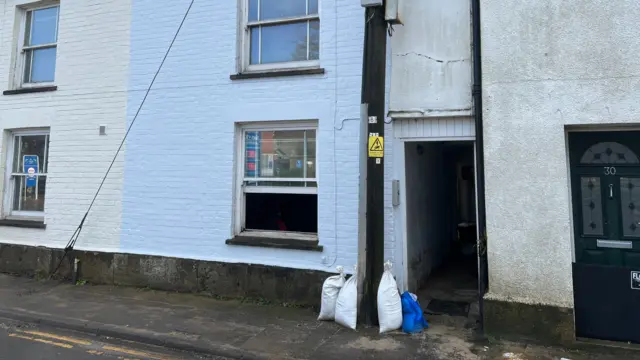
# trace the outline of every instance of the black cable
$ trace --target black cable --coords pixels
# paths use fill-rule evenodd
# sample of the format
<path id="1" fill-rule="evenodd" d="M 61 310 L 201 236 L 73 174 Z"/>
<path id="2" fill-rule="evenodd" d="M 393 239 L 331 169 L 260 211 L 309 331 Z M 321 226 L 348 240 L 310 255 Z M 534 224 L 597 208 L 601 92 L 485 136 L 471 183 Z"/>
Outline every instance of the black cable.
<path id="1" fill-rule="evenodd" d="M 85 221 L 97 198 L 120 152 L 138 116 L 166 60 L 180 32 L 193 5 L 195 0 L 191 0 L 191 1 L 173 38 L 157 70 L 154 75 L 138 108 L 109 166 L 91 202 L 80 223 L 70 238 L 64 250 L 62 258 L 50 276 L 51 279 L 56 274 L 69 251 L 72 251 L 83 227 Z"/>

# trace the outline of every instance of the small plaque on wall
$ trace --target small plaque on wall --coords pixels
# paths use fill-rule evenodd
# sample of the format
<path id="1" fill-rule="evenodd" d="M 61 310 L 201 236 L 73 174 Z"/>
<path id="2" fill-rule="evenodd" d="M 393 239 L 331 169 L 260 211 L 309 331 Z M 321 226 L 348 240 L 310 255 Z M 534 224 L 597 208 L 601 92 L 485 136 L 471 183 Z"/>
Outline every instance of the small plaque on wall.
<path id="1" fill-rule="evenodd" d="M 640 290 L 640 271 L 631 271 L 631 289 L 636 290 Z"/>

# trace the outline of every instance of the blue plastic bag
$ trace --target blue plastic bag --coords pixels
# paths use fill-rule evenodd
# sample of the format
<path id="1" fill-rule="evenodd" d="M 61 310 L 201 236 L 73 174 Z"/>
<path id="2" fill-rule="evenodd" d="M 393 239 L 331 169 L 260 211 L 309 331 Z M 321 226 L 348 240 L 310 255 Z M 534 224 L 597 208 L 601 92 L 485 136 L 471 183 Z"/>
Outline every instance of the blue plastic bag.
<path id="1" fill-rule="evenodd" d="M 407 291 L 401 295 L 402 308 L 403 316 L 403 322 L 402 327 L 403 331 L 410 334 L 413 333 L 417 333 L 423 331 L 423 329 L 428 328 L 428 324 L 423 315 L 423 312 L 418 302 L 414 300 L 410 293 Z"/>

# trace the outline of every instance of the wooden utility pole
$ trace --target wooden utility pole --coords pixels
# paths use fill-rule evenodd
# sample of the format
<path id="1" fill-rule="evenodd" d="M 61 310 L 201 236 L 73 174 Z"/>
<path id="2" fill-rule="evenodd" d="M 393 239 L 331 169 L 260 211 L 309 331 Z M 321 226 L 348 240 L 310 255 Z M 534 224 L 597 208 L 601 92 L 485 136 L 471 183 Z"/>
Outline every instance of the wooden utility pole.
<path id="1" fill-rule="evenodd" d="M 362 86 L 362 104 L 366 104 L 368 110 L 366 138 L 361 141 L 361 146 L 366 146 L 366 218 L 365 222 L 366 236 L 364 252 L 364 264 L 359 264 L 365 269 L 360 269 L 359 273 L 364 274 L 362 288 L 362 295 L 359 312 L 359 322 L 373 326 L 378 324 L 377 307 L 377 288 L 383 272 L 384 250 L 384 139 L 385 111 L 385 80 L 386 58 L 387 26 L 385 20 L 385 10 L 383 6 L 366 6 Z"/>

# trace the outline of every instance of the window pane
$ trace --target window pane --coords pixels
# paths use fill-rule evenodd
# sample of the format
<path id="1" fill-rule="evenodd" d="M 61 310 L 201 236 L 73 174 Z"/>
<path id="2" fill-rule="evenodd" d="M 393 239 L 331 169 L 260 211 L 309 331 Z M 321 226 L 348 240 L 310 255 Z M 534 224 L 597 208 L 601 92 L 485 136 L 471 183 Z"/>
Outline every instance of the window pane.
<path id="1" fill-rule="evenodd" d="M 45 150 L 44 159 L 41 160 L 40 168 L 40 172 L 45 174 L 48 173 L 48 158 L 49 154 L 50 136 L 46 134 L 45 143 Z"/>
<path id="2" fill-rule="evenodd" d="M 31 82 L 30 77 L 31 79 L 31 66 L 32 62 L 33 52 L 32 50 L 27 50 L 25 51 L 25 55 L 24 62 L 25 60 L 24 67 L 24 71 L 23 82 L 25 83 L 29 83 Z"/>
<path id="3" fill-rule="evenodd" d="M 15 148 L 13 164 L 13 173 L 25 173 L 24 164 L 23 165 L 24 156 L 36 156 L 38 165 L 36 173 L 43 173 L 43 161 L 46 161 L 45 152 L 45 145 L 48 140 L 48 136 L 44 135 L 34 135 L 32 136 L 17 136 L 15 139 Z"/>
<path id="4" fill-rule="evenodd" d="M 261 0 L 260 20 L 265 20 L 301 16 L 306 16 L 306 0 Z"/>
<path id="5" fill-rule="evenodd" d="M 309 0 L 308 13 L 310 15 L 318 14 L 318 0 Z"/>
<path id="6" fill-rule="evenodd" d="M 313 194 L 264 194 L 246 194 L 245 203 L 245 228 L 252 230 L 282 231 L 311 233 L 317 233 L 317 212 L 318 206 L 317 195 Z"/>
<path id="7" fill-rule="evenodd" d="M 46 176 L 39 176 L 34 182 L 28 181 L 26 176 L 17 176 L 13 178 L 14 194 L 12 211 L 44 211 L 45 192 L 46 184 Z"/>
<path id="8" fill-rule="evenodd" d="M 613 142 L 601 142 L 590 147 L 582 156 L 580 162 L 582 164 L 636 164 L 640 163 L 640 160 L 636 154 L 628 147 L 619 143 Z"/>
<path id="9" fill-rule="evenodd" d="M 316 131 L 306 131 L 307 143 L 307 154 L 306 158 L 307 164 L 306 163 L 307 169 L 306 178 L 316 178 Z"/>
<path id="10" fill-rule="evenodd" d="M 244 182 L 246 186 L 255 187 L 259 186 L 263 186 L 294 187 L 306 187 L 313 188 L 317 187 L 317 183 L 314 181 L 305 181 L 301 182 L 293 181 L 249 181 Z"/>
<path id="11" fill-rule="evenodd" d="M 56 53 L 56 47 L 50 48 L 33 50 L 33 57 L 31 65 L 31 71 L 30 82 L 34 83 L 41 82 L 53 82 L 55 75 Z"/>
<path id="12" fill-rule="evenodd" d="M 50 8 L 42 9 L 32 11 L 30 18 L 31 22 L 30 27 L 30 41 L 29 45 L 37 45 L 55 43 L 57 39 L 58 7 L 54 7 Z"/>
<path id="13" fill-rule="evenodd" d="M 257 21 L 258 19 L 258 0 L 249 0 L 248 19 L 250 21 Z"/>
<path id="14" fill-rule="evenodd" d="M 260 64 L 260 27 L 252 27 L 251 30 L 250 47 L 251 45 L 250 56 L 250 64 Z"/>
<path id="15" fill-rule="evenodd" d="M 261 131 L 245 133 L 245 178 L 316 178 L 316 151 L 315 130 L 292 130 L 290 131 Z"/>
<path id="16" fill-rule="evenodd" d="M 13 165 L 11 170 L 15 173 L 19 172 L 18 169 L 22 168 L 21 158 L 22 160 L 22 158 L 20 154 L 21 153 L 20 148 L 21 150 L 21 137 L 15 137 L 14 140 L 13 159 L 12 163 Z"/>
<path id="17" fill-rule="evenodd" d="M 271 63 L 307 60 L 307 22 L 296 23 L 284 25 L 266 26 L 262 27 L 262 55 L 261 64 Z"/>
<path id="18" fill-rule="evenodd" d="M 620 178 L 621 201 L 622 223 L 623 235 L 625 236 L 640 237 L 640 178 L 625 178 Z"/>
<path id="19" fill-rule="evenodd" d="M 600 178 L 594 177 L 581 177 L 581 188 L 582 204 L 581 208 L 582 212 L 582 226 L 584 235 L 603 235 L 603 215 Z"/>
<path id="20" fill-rule="evenodd" d="M 319 21 L 315 20 L 309 22 L 310 31 L 309 32 L 309 60 L 319 60 L 319 28 L 320 26 Z"/>
<path id="21" fill-rule="evenodd" d="M 25 28 L 25 32 L 23 44 L 25 46 L 29 46 L 31 42 L 31 37 L 32 11 L 28 11 L 26 14 L 26 20 L 25 24 L 26 24 Z"/>

